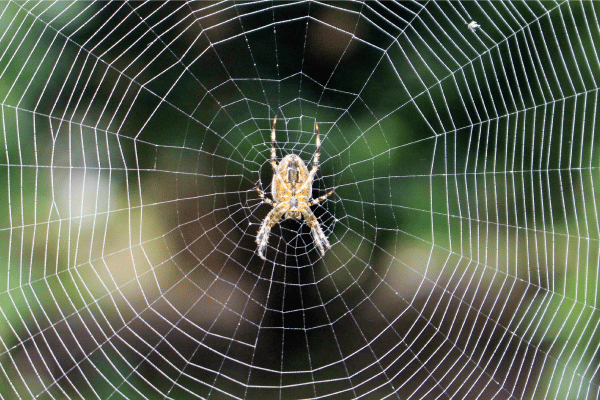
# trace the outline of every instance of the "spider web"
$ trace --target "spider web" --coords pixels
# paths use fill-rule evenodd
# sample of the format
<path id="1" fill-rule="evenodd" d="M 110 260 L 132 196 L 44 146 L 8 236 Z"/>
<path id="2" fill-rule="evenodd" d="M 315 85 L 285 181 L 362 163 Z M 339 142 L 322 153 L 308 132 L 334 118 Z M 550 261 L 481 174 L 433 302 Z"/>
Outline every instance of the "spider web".
<path id="1" fill-rule="evenodd" d="M 0 80 L 2 145 L 0 173 L 0 398 L 344 399 L 533 398 L 594 399 L 599 397 L 600 359 L 598 173 L 597 125 L 600 33 L 598 2 L 395 2 L 284 2 L 203 3 L 5 2 L 0 4 Z M 271 196 L 270 126 L 277 115 L 276 147 L 278 159 L 294 152 L 310 166 L 315 152 L 315 123 L 319 124 L 322 143 L 319 170 L 313 183 L 313 199 L 335 190 L 327 200 L 311 207 L 332 247 L 322 258 L 304 221 L 284 220 L 272 227 L 264 262 L 257 256 L 256 232 L 272 206 L 262 203 L 255 189 L 257 183 Z"/>

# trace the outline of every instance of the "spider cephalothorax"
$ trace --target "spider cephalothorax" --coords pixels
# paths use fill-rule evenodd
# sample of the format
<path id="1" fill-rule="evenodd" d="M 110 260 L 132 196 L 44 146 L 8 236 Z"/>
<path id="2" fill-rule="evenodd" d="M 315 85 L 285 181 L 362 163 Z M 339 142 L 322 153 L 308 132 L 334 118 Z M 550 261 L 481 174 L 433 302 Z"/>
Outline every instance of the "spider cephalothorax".
<path id="1" fill-rule="evenodd" d="M 316 245 L 323 256 L 326 249 L 330 248 L 330 244 L 319 224 L 310 207 L 322 201 L 333 193 L 333 189 L 321 197 L 311 200 L 312 190 L 312 184 L 319 166 L 320 144 L 318 125 L 315 123 L 316 135 L 316 148 L 310 172 L 304 162 L 297 154 L 288 154 L 278 164 L 276 159 L 275 132 L 277 116 L 273 122 L 271 133 L 271 164 L 273 172 L 272 187 L 272 200 L 266 197 L 257 184 L 256 190 L 263 201 L 273 207 L 261 224 L 256 239 L 259 257 L 265 259 L 264 252 L 266 248 L 271 228 L 282 219 L 299 219 L 303 216 L 311 231 Z"/>

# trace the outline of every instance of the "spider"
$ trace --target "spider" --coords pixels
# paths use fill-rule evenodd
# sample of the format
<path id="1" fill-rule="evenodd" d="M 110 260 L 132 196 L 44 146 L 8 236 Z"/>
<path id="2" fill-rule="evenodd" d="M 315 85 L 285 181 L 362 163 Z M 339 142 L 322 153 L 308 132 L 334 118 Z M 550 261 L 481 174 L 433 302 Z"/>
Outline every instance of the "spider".
<path id="1" fill-rule="evenodd" d="M 272 200 L 266 197 L 258 183 L 255 188 L 263 202 L 273 207 L 261 224 L 256 237 L 259 257 L 265 260 L 264 252 L 266 248 L 271 228 L 282 219 L 293 219 L 300 220 L 302 215 L 310 229 L 316 245 L 323 256 L 326 249 L 330 248 L 330 244 L 313 213 L 309 207 L 323 201 L 335 191 L 331 190 L 323 196 L 309 201 L 311 197 L 313 180 L 319 167 L 320 143 L 318 124 L 315 123 L 316 137 L 316 149 L 310 172 L 304 162 L 297 154 L 288 154 L 278 163 L 276 159 L 276 138 L 275 133 L 277 117 L 275 116 L 271 131 L 271 164 L 273 172 L 272 187 Z"/>

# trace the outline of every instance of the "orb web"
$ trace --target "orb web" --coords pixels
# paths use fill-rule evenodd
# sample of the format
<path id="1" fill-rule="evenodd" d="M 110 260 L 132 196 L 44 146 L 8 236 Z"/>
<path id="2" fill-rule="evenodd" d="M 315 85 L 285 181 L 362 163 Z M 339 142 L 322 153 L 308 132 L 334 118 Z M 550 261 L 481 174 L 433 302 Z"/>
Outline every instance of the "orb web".
<path id="1" fill-rule="evenodd" d="M 210 3 L 6 2 L 0 5 L 0 94 L 1 100 L 0 203 L 0 396 L 7 398 L 120 398 L 277 399 L 598 398 L 600 336 L 598 302 L 599 257 L 597 115 L 600 72 L 598 5 L 593 2 L 257 2 Z M 270 197 L 272 181 L 270 128 L 275 115 L 278 119 L 275 147 L 277 159 L 296 153 L 311 167 L 315 152 L 315 122 L 321 131 L 320 167 L 313 182 L 313 199 L 336 191 L 311 209 L 332 246 L 321 256 L 305 221 L 283 220 L 273 226 L 263 261 L 257 254 L 256 232 L 272 206 L 263 203 L 254 188 L 259 184 Z"/>

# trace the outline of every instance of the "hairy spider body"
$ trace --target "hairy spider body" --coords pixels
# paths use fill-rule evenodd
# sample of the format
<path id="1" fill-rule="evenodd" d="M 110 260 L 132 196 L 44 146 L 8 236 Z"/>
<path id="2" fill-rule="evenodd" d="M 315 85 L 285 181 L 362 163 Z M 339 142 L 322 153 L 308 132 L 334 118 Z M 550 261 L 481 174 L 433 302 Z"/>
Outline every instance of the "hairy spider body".
<path id="1" fill-rule="evenodd" d="M 312 192 L 312 184 L 319 166 L 320 144 L 318 125 L 315 123 L 316 135 L 316 148 L 310 172 L 304 161 L 297 154 L 288 154 L 278 164 L 276 159 L 275 134 L 276 118 L 275 116 L 271 132 L 271 164 L 273 171 L 272 188 L 271 192 L 273 200 L 267 198 L 257 184 L 256 190 L 263 201 L 273 207 L 261 224 L 256 239 L 259 257 L 265 259 L 264 252 L 266 248 L 271 228 L 282 219 L 294 219 L 299 220 L 303 217 L 310 228 L 316 245 L 323 256 L 326 249 L 330 248 L 330 244 L 309 206 L 319 203 L 332 194 L 333 189 L 325 195 L 317 199 L 310 200 Z"/>
<path id="2" fill-rule="evenodd" d="M 309 172 L 303 160 L 298 156 L 294 154 L 289 154 L 282 159 L 277 168 L 278 173 L 275 176 L 281 177 L 281 179 L 274 179 L 272 183 L 272 194 L 273 200 L 277 203 L 289 203 L 285 216 L 286 219 L 301 219 L 301 213 L 298 208 L 299 204 L 307 203 L 312 191 L 312 182 L 308 182 Z"/>

